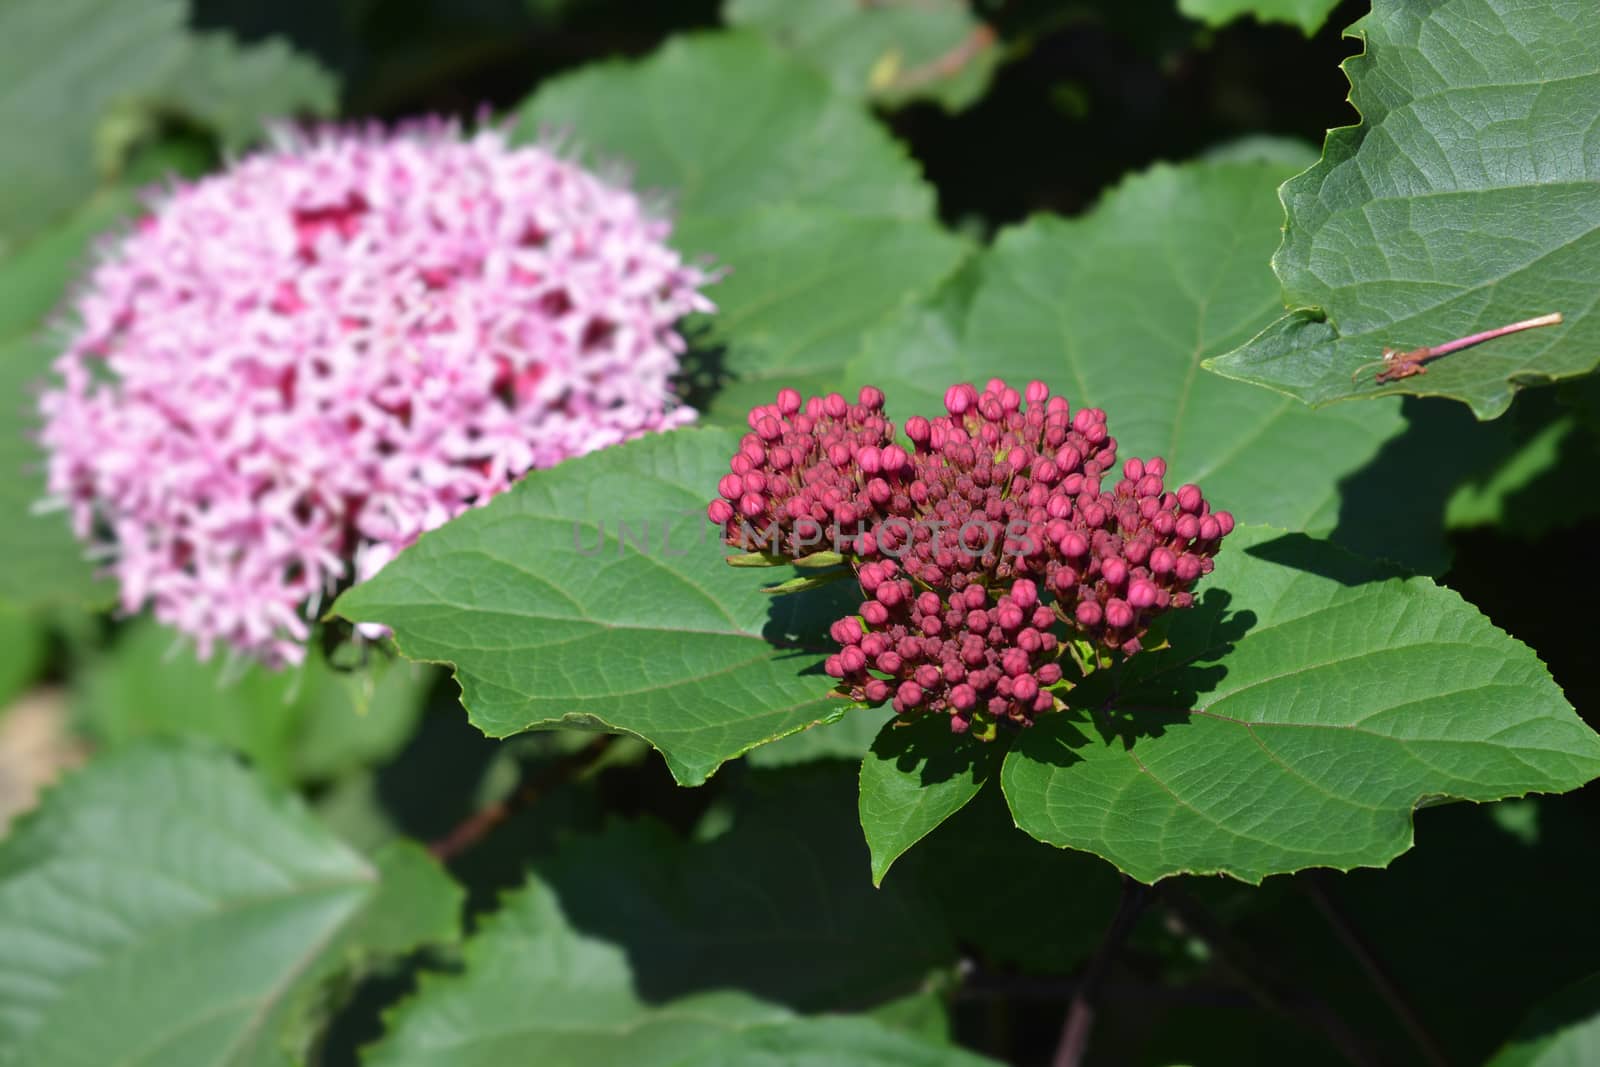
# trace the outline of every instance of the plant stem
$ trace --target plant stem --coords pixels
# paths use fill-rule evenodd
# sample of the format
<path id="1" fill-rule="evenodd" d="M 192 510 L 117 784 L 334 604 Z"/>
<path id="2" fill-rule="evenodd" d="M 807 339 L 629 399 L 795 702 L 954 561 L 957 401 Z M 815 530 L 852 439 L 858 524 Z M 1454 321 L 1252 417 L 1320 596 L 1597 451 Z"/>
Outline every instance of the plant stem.
<path id="1" fill-rule="evenodd" d="M 1198 900 L 1171 884 L 1163 887 L 1163 899 L 1179 927 L 1204 941 L 1216 955 L 1220 964 L 1234 975 L 1260 1005 L 1294 1019 L 1311 1029 L 1320 1032 L 1355 1067 L 1374 1067 L 1379 1060 L 1331 1008 L 1311 991 L 1294 987 L 1279 968 L 1271 965 L 1212 916 Z"/>
<path id="2" fill-rule="evenodd" d="M 1448 1067 L 1449 1061 L 1441 1046 L 1421 1018 L 1371 944 L 1361 933 L 1350 916 L 1335 899 L 1320 872 L 1305 872 L 1296 880 L 1324 917 L 1416 1045 L 1424 1061 L 1432 1067 Z"/>
<path id="3" fill-rule="evenodd" d="M 1525 320 L 1419 350 L 1418 355 L 1419 359 L 1428 359 L 1449 354 L 1505 335 L 1533 328 L 1559 324 L 1563 321 L 1561 313 L 1557 312 Z"/>
<path id="4" fill-rule="evenodd" d="M 1152 888 L 1123 875 L 1118 908 L 1101 942 L 1074 991 L 1053 1061 L 1054 1067 L 1080 1067 L 1093 1026 L 1096 1002 L 1110 965 L 1124 944 L 1153 892 Z"/>
<path id="5" fill-rule="evenodd" d="M 500 825 L 531 806 L 552 789 L 576 777 L 595 763 L 617 739 L 619 735 L 603 734 L 596 737 L 581 748 L 566 754 L 542 766 L 532 774 L 509 796 L 473 813 L 429 846 L 429 853 L 442 862 L 449 862 L 475 845 Z"/>

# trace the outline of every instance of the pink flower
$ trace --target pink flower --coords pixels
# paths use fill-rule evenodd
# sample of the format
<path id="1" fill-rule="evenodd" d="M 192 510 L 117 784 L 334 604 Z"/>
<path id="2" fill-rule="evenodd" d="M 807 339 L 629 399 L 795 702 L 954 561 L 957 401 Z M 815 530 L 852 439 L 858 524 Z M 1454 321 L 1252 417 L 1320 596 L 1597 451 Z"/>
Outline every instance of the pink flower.
<path id="1" fill-rule="evenodd" d="M 152 604 L 155 616 L 193 636 L 203 656 L 220 640 L 275 665 L 299 661 L 318 603 L 346 582 L 365 579 L 418 536 L 506 488 L 524 472 L 694 418 L 669 387 L 685 345 L 674 326 L 686 313 L 713 309 L 697 289 L 711 279 L 664 244 L 671 227 L 632 194 L 539 147 L 510 147 L 495 130 L 465 136 L 451 123 L 428 122 L 390 133 L 375 129 L 292 136 L 219 174 L 155 196 L 148 217 L 107 249 L 76 301 L 75 330 L 56 366 L 61 381 L 41 399 L 51 493 L 69 504 L 77 533 L 111 558 L 127 612 Z"/>

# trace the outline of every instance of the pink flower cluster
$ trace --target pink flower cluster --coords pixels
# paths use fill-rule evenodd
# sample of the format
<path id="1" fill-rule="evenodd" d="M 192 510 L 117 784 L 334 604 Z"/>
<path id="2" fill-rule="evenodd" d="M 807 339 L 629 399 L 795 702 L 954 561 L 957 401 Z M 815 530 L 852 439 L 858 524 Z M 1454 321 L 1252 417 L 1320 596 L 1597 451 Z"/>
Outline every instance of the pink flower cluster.
<path id="1" fill-rule="evenodd" d="M 838 621 L 831 633 L 842 649 L 825 664 L 845 695 L 871 705 L 890 701 L 897 712 L 930 711 L 949 715 L 957 733 L 979 725 L 986 737 L 1000 721 L 1026 726 L 1055 703 L 1048 689 L 1062 679 L 1057 623 L 1074 639 L 1126 655 L 1136 654 L 1151 622 L 1165 611 L 1191 606 L 1195 582 L 1211 571 L 1221 540 L 1235 525 L 1229 512 L 1213 512 L 1196 485 L 1167 490 L 1165 461 L 1129 459 L 1109 490 L 1102 479 L 1116 468 L 1117 445 L 1099 408 L 1076 410 L 1037 381 L 1020 393 L 995 378 L 982 391 L 963 383 L 946 392 L 946 416 L 905 420 L 909 450 L 894 442 L 895 426 L 882 415 L 883 393 L 867 386 L 853 406 L 837 393 L 803 402 L 792 389 L 750 413 L 747 433 L 707 512 L 733 546 L 790 560 L 829 551 L 852 565 L 866 599 L 857 615 Z"/>
<path id="2" fill-rule="evenodd" d="M 299 661 L 318 602 L 342 584 L 368 577 L 416 537 L 505 488 L 526 471 L 694 418 L 675 401 L 670 384 L 684 346 L 674 324 L 687 313 L 712 309 L 697 289 L 710 279 L 664 244 L 671 227 L 632 194 L 537 146 L 512 147 L 492 129 L 469 135 L 438 121 L 395 131 L 335 131 L 289 139 L 218 174 L 159 195 L 132 232 L 108 248 L 76 301 L 75 332 L 55 367 L 62 381 L 42 398 L 50 493 L 70 508 L 77 533 L 110 558 L 126 611 L 152 604 L 155 616 L 192 636 L 205 656 L 219 640 L 275 665 Z"/>

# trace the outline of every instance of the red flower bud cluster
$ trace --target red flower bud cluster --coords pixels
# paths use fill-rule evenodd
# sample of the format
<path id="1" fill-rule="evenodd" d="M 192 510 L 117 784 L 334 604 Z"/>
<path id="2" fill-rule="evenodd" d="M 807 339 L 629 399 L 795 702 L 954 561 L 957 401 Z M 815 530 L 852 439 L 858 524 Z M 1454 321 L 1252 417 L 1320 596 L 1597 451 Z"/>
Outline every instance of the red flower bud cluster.
<path id="1" fill-rule="evenodd" d="M 826 661 L 825 669 L 853 699 L 872 705 L 888 700 L 901 715 L 933 710 L 949 715 L 953 732 L 967 733 L 976 714 L 984 722 L 1008 721 L 1025 726 L 1054 705 L 1048 687 L 1060 681 L 1063 672 L 1056 660 L 1060 645 L 1052 629 L 1057 621 L 1054 611 L 1039 601 L 1036 585 L 1026 578 L 1015 581 L 995 600 L 983 584 L 972 582 L 959 591 L 919 591 L 892 560 L 865 563 L 858 572 L 863 591 L 871 598 L 862 604 L 859 614 L 835 622 L 830 633 L 843 649 Z"/>
<path id="2" fill-rule="evenodd" d="M 825 664 L 843 692 L 870 705 L 891 701 L 897 713 L 947 713 L 956 732 L 1004 721 L 1025 725 L 1054 704 L 1048 689 L 1062 678 L 1055 624 L 1101 648 L 1134 655 L 1152 620 L 1167 610 L 1191 606 L 1194 587 L 1234 523 L 1228 512 L 1213 512 L 1196 485 L 1167 490 L 1165 461 L 1129 459 L 1109 490 L 1102 479 L 1115 469 L 1117 445 L 1099 408 L 1077 409 L 1036 381 L 1021 394 L 995 378 L 981 392 L 966 383 L 946 391 L 946 417 L 905 421 L 909 450 L 893 442 L 895 427 L 882 414 L 883 394 L 868 386 L 853 406 L 836 393 L 803 404 L 793 389 L 751 412 L 748 434 L 707 511 L 733 546 L 790 559 L 832 550 L 851 564 L 867 598 L 859 612 L 832 627 L 842 650 Z"/>
<path id="3" fill-rule="evenodd" d="M 802 406 L 800 394 L 791 388 L 779 391 L 776 404 L 759 406 L 748 414 L 749 429 L 718 488 L 720 497 L 708 507 L 708 518 L 724 527 L 727 544 L 791 559 L 849 544 L 888 499 L 886 483 L 869 475 L 887 465 L 903 465 L 908 458 L 904 450 L 890 443 L 896 428 L 881 414 L 885 398 L 880 390 L 865 386 L 852 406 L 838 393 L 812 398 Z"/>

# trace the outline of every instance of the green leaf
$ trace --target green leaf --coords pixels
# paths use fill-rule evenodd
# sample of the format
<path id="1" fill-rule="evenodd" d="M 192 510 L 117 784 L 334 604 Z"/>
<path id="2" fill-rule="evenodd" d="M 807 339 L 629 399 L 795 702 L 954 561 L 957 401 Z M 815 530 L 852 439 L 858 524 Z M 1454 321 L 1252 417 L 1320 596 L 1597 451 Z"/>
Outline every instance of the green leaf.
<path id="1" fill-rule="evenodd" d="M 974 798 L 999 767 L 1006 751 L 1003 744 L 953 736 L 942 717 L 926 716 L 910 723 L 890 722 L 884 726 L 861 764 L 859 818 L 872 854 L 873 884 L 880 884 L 894 861 Z"/>
<path id="2" fill-rule="evenodd" d="M 1195 609 L 1174 616 L 1168 651 L 1137 656 L 1110 680 L 1098 674 L 1073 693 L 1079 710 L 1048 718 L 1019 735 L 1002 771 L 1003 787 L 1019 826 L 1048 843 L 1093 851 L 1144 882 L 1183 872 L 1226 873 L 1249 882 L 1308 867 L 1382 866 L 1411 846 L 1411 812 L 1418 804 L 1449 799 L 1484 800 L 1577 788 L 1600 773 L 1600 739 L 1576 716 L 1538 658 L 1454 594 L 1422 578 L 1407 579 L 1330 546 L 1261 529 L 1240 528 L 1227 543 Z"/>
<path id="3" fill-rule="evenodd" d="M 925 218 L 932 213 L 934 195 L 905 151 L 853 101 L 835 92 L 821 75 L 752 34 L 717 33 L 674 38 L 646 60 L 593 64 L 544 84 L 518 111 L 516 133 L 525 140 L 556 132 L 569 136 L 593 161 L 619 160 L 631 168 L 637 187 L 669 191 L 681 216 L 728 216 L 784 204 L 830 209 L 850 214 Z"/>
<path id="4" fill-rule="evenodd" d="M 1102 939 L 1107 918 L 1116 911 L 1121 881 L 1111 866 L 1086 853 L 1053 848 L 1019 830 L 999 788 L 986 789 L 921 841 L 895 864 L 879 892 L 904 891 L 906 883 L 927 888 L 939 900 L 950 934 L 980 962 L 1003 972 L 1013 969 L 1044 975 L 1062 975 L 1087 959 Z M 983 887 L 1003 887 L 1006 901 L 1052 901 L 1050 907 L 995 907 Z"/>
<path id="5" fill-rule="evenodd" d="M 1122 457 L 1163 455 L 1175 484 L 1192 480 L 1241 520 L 1315 532 L 1351 527 L 1359 537 L 1365 524 L 1345 522 L 1340 482 L 1361 470 L 1406 426 L 1398 403 L 1314 412 L 1281 397 L 1200 372 L 1201 359 L 1234 346 L 1270 321 L 1277 306 L 1274 280 L 1264 263 L 1277 238 L 1280 213 L 1273 192 L 1295 164 L 1258 162 L 1161 165 L 1127 180 L 1081 220 L 1041 217 L 1005 232 L 940 304 L 915 309 L 869 339 L 865 355 L 850 367 L 850 380 L 880 385 L 896 412 L 940 413 L 947 384 L 997 375 L 1018 383 L 1040 377 L 1074 404 L 1105 408 Z M 1443 563 L 1439 516 L 1391 529 L 1379 515 L 1388 532 L 1385 555 L 1429 570 Z M 1409 492 L 1414 473 L 1398 461 L 1376 473 L 1386 491 Z"/>
<path id="6" fill-rule="evenodd" d="M 1298 26 L 1307 36 L 1314 34 L 1324 23 L 1338 4 L 1338 0 L 1178 0 L 1178 8 L 1183 14 L 1201 21 L 1212 27 L 1219 27 L 1248 15 L 1263 23 L 1280 22 Z"/>
<path id="7" fill-rule="evenodd" d="M 1534 1012 L 1519 1029 L 1517 1035 L 1488 1063 L 1487 1067 L 1578 1067 L 1600 1061 L 1600 974 L 1595 974 L 1562 992 Z"/>
<path id="8" fill-rule="evenodd" d="M 435 864 L 411 845 L 392 849 L 373 865 L 337 841 L 293 797 L 270 791 L 229 757 L 201 749 L 146 746 L 107 757 L 66 780 L 0 848 L 0 1064 L 98 1067 L 112 1062 L 225 1065 L 285 1065 L 300 1061 L 311 1009 L 324 983 L 372 954 L 391 954 L 454 935 L 460 892 Z"/>
<path id="9" fill-rule="evenodd" d="M 169 74 L 160 90 L 164 105 L 215 132 L 225 149 L 236 152 L 249 147 L 260 138 L 264 121 L 283 121 L 308 114 L 332 116 L 338 105 L 338 85 L 333 76 L 310 58 L 296 52 L 284 39 L 271 38 L 243 46 L 222 33 L 193 35 L 180 66 Z"/>
<path id="10" fill-rule="evenodd" d="M 637 994 L 622 950 L 577 933 L 567 921 L 554 894 L 536 878 L 506 900 L 467 944 L 462 973 L 451 976 L 425 976 L 417 994 L 394 1013 L 388 1035 L 365 1056 L 366 1067 L 500 1067 L 512 1063 L 537 1063 L 545 1067 L 675 1067 L 758 1064 L 775 1066 L 846 1063 L 869 1067 L 975 1067 L 992 1061 L 924 1042 L 864 1018 L 837 1016 L 805 1018 L 738 992 L 703 993 L 652 1006 Z"/>
<path id="11" fill-rule="evenodd" d="M 1366 42 L 1365 52 L 1345 63 L 1362 124 L 1330 131 L 1321 162 L 1282 189 L 1289 220 L 1274 262 L 1290 312 L 1248 343 L 1207 364 L 1223 375 L 1261 384 L 1311 404 L 1400 393 L 1451 397 L 1468 403 L 1480 419 L 1501 415 L 1520 386 L 1586 374 L 1600 362 L 1600 316 L 1593 313 L 1594 278 L 1600 273 L 1600 155 L 1584 148 L 1592 134 L 1593 100 L 1600 87 L 1600 7 L 1586 2 L 1529 4 L 1498 0 L 1453 0 L 1425 5 L 1376 0 L 1373 12 L 1349 31 Z M 1355 385 L 1350 375 L 1389 346 L 1406 349 L 1443 342 L 1557 310 L 1566 316 L 1565 324 L 1500 339 L 1435 360 L 1422 375 L 1375 387 L 1370 367 Z"/>
<path id="12" fill-rule="evenodd" d="M 600 835 L 568 835 L 547 859 L 535 860 L 536 873 L 555 891 L 574 927 L 626 949 L 639 994 L 654 1003 L 695 992 L 732 987 L 800 1011 L 862 1010 L 921 989 L 931 975 L 952 972 L 960 956 L 936 875 L 909 876 L 877 890 L 870 881 L 867 851 L 856 828 L 853 767 L 824 764 L 743 775 L 733 796 L 733 826 L 706 842 L 687 841 L 654 820 L 612 823 Z"/>
<path id="13" fill-rule="evenodd" d="M 779 389 L 789 385 L 810 396 L 835 388 L 866 334 L 890 320 L 915 297 L 931 291 L 958 266 L 969 250 L 966 243 L 929 222 L 890 218 L 860 219 L 802 209 L 781 208 L 729 218 L 686 219 L 676 238 L 682 247 L 715 249 L 717 262 L 729 265 L 730 274 L 710 292 L 720 311 L 710 321 L 707 342 L 729 344 L 725 367 L 736 380 L 718 395 L 711 414 L 744 428 L 746 412 L 757 403 L 771 403 Z"/>
<path id="14" fill-rule="evenodd" d="M 734 431 L 690 429 L 655 435 L 529 474 L 510 491 L 422 538 L 369 581 L 342 595 L 333 610 L 351 620 L 382 622 L 393 629 L 401 652 L 412 659 L 452 663 L 472 722 L 491 737 L 560 726 L 633 734 L 660 749 L 680 784 L 700 784 L 726 760 L 827 717 L 837 708 L 819 664 L 827 620 L 801 618 L 814 596 L 774 598 L 761 592 L 762 574 L 725 565 L 717 531 L 703 518 L 708 491 L 738 444 Z"/>
<path id="15" fill-rule="evenodd" d="M 712 415 L 741 425 L 750 405 L 769 401 L 783 384 L 815 392 L 835 387 L 844 363 L 858 352 L 863 334 L 942 280 L 968 252 L 966 243 L 942 230 L 932 218 L 933 196 L 904 150 L 853 100 L 834 90 L 820 74 L 753 34 L 724 33 L 675 38 L 646 61 L 597 65 L 547 84 L 519 111 L 519 135 L 564 130 L 595 160 L 625 160 L 641 188 L 667 192 L 677 213 L 672 243 L 688 256 L 708 259 L 728 274 L 709 291 L 719 314 L 690 322 L 701 347 L 727 349 L 717 373 L 739 379 L 717 397 Z"/>
<path id="16" fill-rule="evenodd" d="M 101 177 L 116 177 L 126 149 L 174 112 L 214 128 L 229 146 L 239 147 L 258 134 L 261 120 L 300 110 L 331 114 L 336 89 L 329 75 L 280 43 L 240 47 L 224 36 L 187 31 L 188 5 L 178 0 L 157 0 L 108 6 L 95 0 L 10 0 L 0 11 L 0 68 L 8 72 L 0 98 L 0 169 L 8 178 L 0 199 L 0 258 L 90 196 Z"/>
<path id="17" fill-rule="evenodd" d="M 396 753 L 416 727 L 434 673 L 415 664 L 376 661 L 361 671 L 341 672 L 330 667 L 314 647 L 302 667 L 273 671 L 254 665 L 231 667 L 222 656 L 202 664 L 182 637 L 152 622 L 141 621 L 122 633 L 113 649 L 73 677 L 75 717 L 101 747 L 118 748 L 148 737 L 204 736 L 248 757 L 266 777 L 276 782 L 326 781 L 363 766 L 383 762 Z"/>
<path id="18" fill-rule="evenodd" d="M 960 110 L 980 99 L 1001 56 L 994 30 L 974 18 L 968 0 L 934 0 L 905 5 L 864 4 L 857 0 L 816 0 L 803 6 L 782 0 L 726 0 L 723 17 L 731 25 L 753 28 L 823 71 L 841 92 L 895 106 L 919 99 L 932 99 L 951 110 Z"/>

